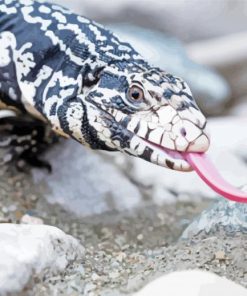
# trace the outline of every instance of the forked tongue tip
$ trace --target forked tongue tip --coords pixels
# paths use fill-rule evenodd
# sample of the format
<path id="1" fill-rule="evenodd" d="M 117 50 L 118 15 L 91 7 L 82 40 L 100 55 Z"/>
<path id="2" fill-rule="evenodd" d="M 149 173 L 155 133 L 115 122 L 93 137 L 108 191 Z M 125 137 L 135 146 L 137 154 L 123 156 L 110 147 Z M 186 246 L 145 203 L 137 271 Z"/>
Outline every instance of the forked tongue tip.
<path id="1" fill-rule="evenodd" d="M 182 154 L 184 158 L 192 167 L 207 185 L 211 187 L 214 191 L 228 199 L 236 202 L 247 203 L 247 192 L 244 192 L 236 188 L 227 182 L 219 173 L 205 153 L 194 153 L 184 153 Z"/>

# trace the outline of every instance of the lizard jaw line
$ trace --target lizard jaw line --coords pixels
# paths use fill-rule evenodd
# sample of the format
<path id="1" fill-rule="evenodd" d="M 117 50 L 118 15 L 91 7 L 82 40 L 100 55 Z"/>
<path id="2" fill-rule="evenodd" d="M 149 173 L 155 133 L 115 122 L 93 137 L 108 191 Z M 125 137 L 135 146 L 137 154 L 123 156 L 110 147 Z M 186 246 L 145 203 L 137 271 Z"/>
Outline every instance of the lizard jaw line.
<path id="1" fill-rule="evenodd" d="M 176 151 L 162 146 L 155 143 L 151 142 L 148 140 L 139 136 L 137 136 L 141 141 L 145 142 L 146 146 L 152 149 L 152 150 L 163 158 L 165 157 L 165 161 L 158 161 L 156 162 L 151 160 L 149 161 L 160 166 L 168 167 L 169 168 L 178 171 L 184 172 L 188 172 L 193 171 L 193 168 L 183 156 L 182 152 Z M 169 162 L 171 165 L 171 161 L 173 163 L 173 167 L 170 167 Z"/>

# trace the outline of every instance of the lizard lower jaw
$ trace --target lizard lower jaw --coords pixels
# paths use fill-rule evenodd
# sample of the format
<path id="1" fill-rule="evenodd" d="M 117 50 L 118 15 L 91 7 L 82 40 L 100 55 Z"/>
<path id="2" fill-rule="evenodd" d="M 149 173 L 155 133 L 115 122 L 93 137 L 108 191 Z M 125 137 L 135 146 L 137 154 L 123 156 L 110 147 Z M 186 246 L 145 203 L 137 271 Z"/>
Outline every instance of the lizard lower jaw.
<path id="1" fill-rule="evenodd" d="M 160 145 L 156 144 L 134 134 L 132 139 L 131 139 L 129 148 L 124 151 L 135 156 L 143 159 L 154 164 L 175 170 L 184 172 L 188 172 L 193 170 L 191 166 L 183 156 L 183 154 L 174 150 L 171 150 Z"/>
<path id="2" fill-rule="evenodd" d="M 156 164 L 160 166 L 164 166 L 174 170 L 185 172 L 189 172 L 193 170 L 193 169 L 186 159 L 184 157 L 182 153 L 174 150 L 169 149 L 157 144 L 151 142 L 145 139 L 143 139 L 154 151 L 151 157 L 151 162 Z"/>

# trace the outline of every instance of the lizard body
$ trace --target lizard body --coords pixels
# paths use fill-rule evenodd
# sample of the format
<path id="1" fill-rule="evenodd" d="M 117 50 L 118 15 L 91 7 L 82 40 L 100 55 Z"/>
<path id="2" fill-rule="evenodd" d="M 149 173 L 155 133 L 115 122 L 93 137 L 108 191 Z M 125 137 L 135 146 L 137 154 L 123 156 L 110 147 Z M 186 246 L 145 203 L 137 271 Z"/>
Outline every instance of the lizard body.
<path id="1" fill-rule="evenodd" d="M 208 149 L 209 141 L 205 131 L 206 121 L 193 98 L 189 88 L 184 81 L 158 68 L 150 66 L 128 43 L 120 41 L 115 35 L 97 23 L 74 13 L 60 6 L 32 0 L 0 0 L 0 110 L 12 110 L 16 115 L 2 118 L 2 125 L 22 126 L 21 131 L 11 130 L 12 140 L 8 142 L 13 152 L 19 155 L 35 155 L 40 151 L 33 145 L 43 141 L 44 131 L 36 138 L 34 144 L 16 145 L 21 132 L 28 130 L 23 140 L 27 140 L 32 122 L 41 126 L 48 126 L 58 134 L 71 138 L 93 149 L 119 151 L 142 158 L 153 163 L 176 170 L 188 171 L 192 168 L 177 152 L 190 151 L 203 152 Z M 24 119 L 24 128 L 21 123 Z M 29 139 L 34 142 L 33 136 Z M 3 142 L 8 140 L 5 136 Z"/>

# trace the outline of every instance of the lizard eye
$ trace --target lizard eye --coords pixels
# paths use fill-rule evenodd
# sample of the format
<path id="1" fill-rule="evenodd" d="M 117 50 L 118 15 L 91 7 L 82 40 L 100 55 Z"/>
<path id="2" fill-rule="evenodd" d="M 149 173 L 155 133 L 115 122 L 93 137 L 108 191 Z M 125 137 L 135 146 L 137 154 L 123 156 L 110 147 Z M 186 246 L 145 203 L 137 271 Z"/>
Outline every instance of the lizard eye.
<path id="1" fill-rule="evenodd" d="M 133 87 L 130 87 L 128 94 L 130 99 L 132 102 L 136 102 L 138 103 L 142 102 L 144 98 L 144 94 L 142 89 L 140 87 L 136 86 L 131 86 Z"/>

